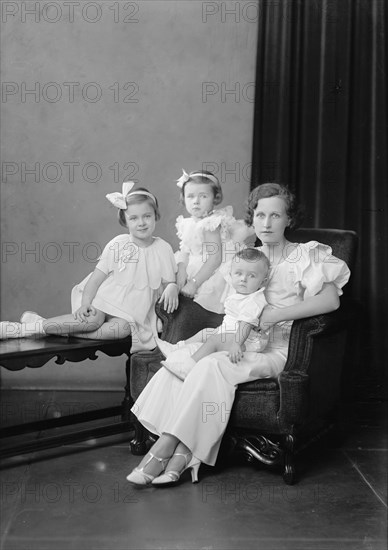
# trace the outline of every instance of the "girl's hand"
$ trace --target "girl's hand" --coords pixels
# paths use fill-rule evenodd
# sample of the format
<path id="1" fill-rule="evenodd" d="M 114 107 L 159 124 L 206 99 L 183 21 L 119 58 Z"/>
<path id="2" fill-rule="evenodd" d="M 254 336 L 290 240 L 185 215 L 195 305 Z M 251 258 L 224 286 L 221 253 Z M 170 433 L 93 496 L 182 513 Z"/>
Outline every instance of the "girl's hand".
<path id="1" fill-rule="evenodd" d="M 231 346 L 229 350 L 228 355 L 229 358 L 232 363 L 236 363 L 242 359 L 243 355 L 243 351 L 242 346 L 236 342 L 234 342 Z"/>
<path id="2" fill-rule="evenodd" d="M 73 315 L 75 319 L 81 322 L 86 322 L 88 317 L 96 315 L 97 311 L 96 311 L 95 307 L 90 304 L 86 305 L 81 305 L 81 306 Z"/>
<path id="3" fill-rule="evenodd" d="M 164 290 L 158 302 L 163 302 L 163 306 L 167 313 L 171 313 L 176 310 L 179 304 L 178 291 L 177 284 L 173 283 L 169 283 Z"/>
<path id="4" fill-rule="evenodd" d="M 264 331 L 268 331 L 274 325 L 277 323 L 276 314 L 277 310 L 269 306 L 266 306 L 263 310 L 261 315 L 259 319 L 259 326 L 258 328 Z"/>
<path id="5" fill-rule="evenodd" d="M 183 287 L 181 291 L 181 293 L 185 296 L 192 298 L 194 297 L 197 291 L 197 286 L 195 282 L 190 279 L 189 279 L 185 285 Z"/>

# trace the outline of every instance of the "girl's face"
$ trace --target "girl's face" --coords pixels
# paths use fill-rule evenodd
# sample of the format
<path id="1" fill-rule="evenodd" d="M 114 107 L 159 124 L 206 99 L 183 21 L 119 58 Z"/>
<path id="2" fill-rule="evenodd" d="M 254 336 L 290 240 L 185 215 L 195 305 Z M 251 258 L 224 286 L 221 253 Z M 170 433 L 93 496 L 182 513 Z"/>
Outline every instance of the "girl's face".
<path id="1" fill-rule="evenodd" d="M 261 240 L 263 244 L 271 245 L 280 244 L 284 241 L 284 232 L 290 221 L 286 211 L 286 204 L 284 200 L 277 196 L 260 199 L 254 212 L 253 220 L 253 224 L 257 237 Z"/>
<path id="2" fill-rule="evenodd" d="M 184 200 L 186 209 L 189 214 L 195 218 L 204 218 L 213 210 L 214 196 L 212 188 L 209 184 L 202 184 L 190 182 L 186 184 L 184 191 Z"/>
<path id="3" fill-rule="evenodd" d="M 156 223 L 155 212 L 152 206 L 147 202 L 129 205 L 125 214 L 128 228 L 134 242 L 140 246 L 146 246 L 151 244 Z"/>

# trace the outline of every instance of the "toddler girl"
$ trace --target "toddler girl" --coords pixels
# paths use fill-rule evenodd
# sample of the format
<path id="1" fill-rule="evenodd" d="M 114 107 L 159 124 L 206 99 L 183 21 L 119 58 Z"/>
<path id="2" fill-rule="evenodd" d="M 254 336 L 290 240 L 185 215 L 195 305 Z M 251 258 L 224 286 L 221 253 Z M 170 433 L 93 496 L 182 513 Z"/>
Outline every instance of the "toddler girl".
<path id="1" fill-rule="evenodd" d="M 29 337 L 50 334 L 81 337 L 91 339 L 116 339 L 132 336 L 132 352 L 143 349 L 151 349 L 155 347 L 156 325 L 155 303 L 159 299 L 164 302 L 165 309 L 172 312 L 178 305 L 178 293 L 175 278 L 177 268 L 171 246 L 163 240 L 153 235 L 156 221 L 160 218 L 157 198 L 143 187 L 131 192 L 134 182 L 124 182 L 121 193 L 107 194 L 108 200 L 118 208 L 119 222 L 129 233 L 118 235 L 107 244 L 94 271 L 72 290 L 71 300 L 72 306 L 72 314 L 45 319 L 32 312 L 26 312 L 22 315 L 20 323 L 10 322 L 0 322 L 0 339 Z"/>
<path id="2" fill-rule="evenodd" d="M 229 359 L 233 363 L 240 361 L 244 355 L 244 351 L 257 353 L 263 351 L 268 341 L 268 335 L 262 331 L 250 330 L 259 325 L 259 318 L 267 302 L 264 296 L 264 285 L 268 279 L 268 275 L 270 267 L 268 258 L 263 252 L 254 248 L 247 248 L 237 252 L 232 261 L 230 273 L 230 281 L 235 293 L 229 295 L 225 301 L 225 316 L 221 326 L 217 328 L 215 334 L 209 336 L 209 328 L 201 333 L 206 340 L 204 344 L 192 343 L 183 348 L 184 342 L 180 343 L 179 349 L 170 353 L 174 347 L 163 341 L 157 340 L 158 346 L 168 359 L 160 363 L 171 372 L 183 380 L 196 362 L 212 353 L 219 351 L 227 351 Z"/>
<path id="3" fill-rule="evenodd" d="M 219 181 L 210 171 L 195 171 L 188 174 L 183 170 L 183 174 L 176 183 L 181 191 L 181 199 L 191 217 L 187 218 L 179 216 L 176 222 L 177 233 L 180 240 L 180 249 L 175 255 L 178 266 L 177 282 L 179 291 L 184 295 L 193 298 L 195 302 L 207 310 L 218 313 L 224 313 L 223 305 L 229 290 L 227 283 L 219 270 L 221 263 L 226 261 L 228 255 L 236 253 L 236 244 L 232 241 L 232 236 L 236 223 L 231 206 L 217 210 L 213 208 L 222 202 L 222 191 Z"/>

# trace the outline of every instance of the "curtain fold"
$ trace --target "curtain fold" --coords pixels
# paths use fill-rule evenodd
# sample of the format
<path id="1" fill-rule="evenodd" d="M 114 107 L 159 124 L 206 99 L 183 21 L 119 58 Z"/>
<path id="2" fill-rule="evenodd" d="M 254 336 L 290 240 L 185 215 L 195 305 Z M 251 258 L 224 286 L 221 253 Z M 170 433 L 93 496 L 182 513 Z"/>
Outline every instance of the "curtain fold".
<path id="1" fill-rule="evenodd" d="M 361 331 L 355 347 L 359 381 L 367 378 L 376 386 L 386 381 L 387 347 L 387 255 L 388 222 L 387 217 L 387 82 L 386 2 L 378 0 L 259 0 L 259 14 L 255 109 L 252 169 L 252 187 L 267 181 L 285 183 L 295 190 L 306 210 L 305 226 L 347 229 L 355 230 L 360 238 L 357 265 L 352 277 L 353 292 L 363 305 L 363 317 L 360 321 Z"/>

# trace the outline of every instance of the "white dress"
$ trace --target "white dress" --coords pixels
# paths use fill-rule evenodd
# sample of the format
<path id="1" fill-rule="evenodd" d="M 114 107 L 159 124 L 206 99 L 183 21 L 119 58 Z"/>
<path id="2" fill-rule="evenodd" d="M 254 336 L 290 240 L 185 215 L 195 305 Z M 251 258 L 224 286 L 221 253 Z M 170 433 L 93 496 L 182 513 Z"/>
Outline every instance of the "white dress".
<path id="1" fill-rule="evenodd" d="M 163 283 L 174 282 L 176 278 L 176 265 L 173 250 L 167 242 L 155 236 L 151 245 L 147 247 L 140 247 L 133 242 L 130 234 L 122 234 L 114 238 L 105 246 L 96 268 L 108 275 L 99 288 L 93 301 L 92 305 L 106 314 L 124 319 L 131 323 L 132 344 L 131 351 L 153 349 L 156 345 L 154 337 L 157 336 L 157 317 L 155 311 L 155 305 L 163 290 Z M 76 311 L 81 305 L 82 293 L 91 275 L 90 273 L 84 280 L 72 289 L 71 300 L 72 313 Z"/>
<path id="2" fill-rule="evenodd" d="M 180 240 L 180 249 L 175 255 L 177 263 L 185 262 L 188 279 L 194 277 L 202 267 L 207 258 L 216 252 L 214 243 L 204 243 L 204 232 L 220 229 L 222 252 L 222 264 L 233 256 L 239 249 L 232 239 L 233 228 L 238 223 L 233 216 L 233 208 L 229 206 L 223 209 L 216 210 L 210 215 L 202 219 L 178 217 L 176 222 L 177 234 Z M 218 313 L 224 313 L 223 303 L 230 292 L 229 285 L 218 268 L 198 289 L 194 297 L 194 301 L 207 310 Z"/>
<path id="3" fill-rule="evenodd" d="M 240 363 L 234 364 L 227 358 L 227 352 L 216 352 L 197 362 L 184 381 L 162 368 L 157 372 L 144 389 L 135 403 L 132 410 L 139 420 L 147 429 L 156 434 L 167 433 L 173 434 L 187 446 L 197 458 L 209 465 L 215 464 L 221 440 L 226 428 L 232 406 L 237 385 L 260 378 L 277 377 L 283 369 L 287 358 L 289 337 L 292 322 L 284 322 L 281 326 L 275 325 L 270 331 L 270 339 L 263 353 L 246 353 Z M 331 247 L 312 241 L 305 244 L 293 244 L 293 252 L 282 262 L 274 268 L 265 291 L 267 301 L 274 309 L 290 306 L 318 293 L 322 288 L 324 283 L 333 282 L 340 296 L 351 272 L 343 261 L 331 255 Z"/>
<path id="4" fill-rule="evenodd" d="M 226 299 L 224 304 L 225 310 L 225 315 L 221 326 L 215 330 L 215 334 L 224 334 L 229 333 L 236 334 L 237 326 L 238 322 L 242 321 L 257 327 L 259 323 L 259 318 L 264 308 L 267 304 L 264 293 L 264 287 L 251 294 L 246 295 L 238 293 L 231 294 Z M 268 336 L 262 332 L 251 331 L 245 343 L 246 351 L 261 352 L 267 344 L 268 340 Z"/>

